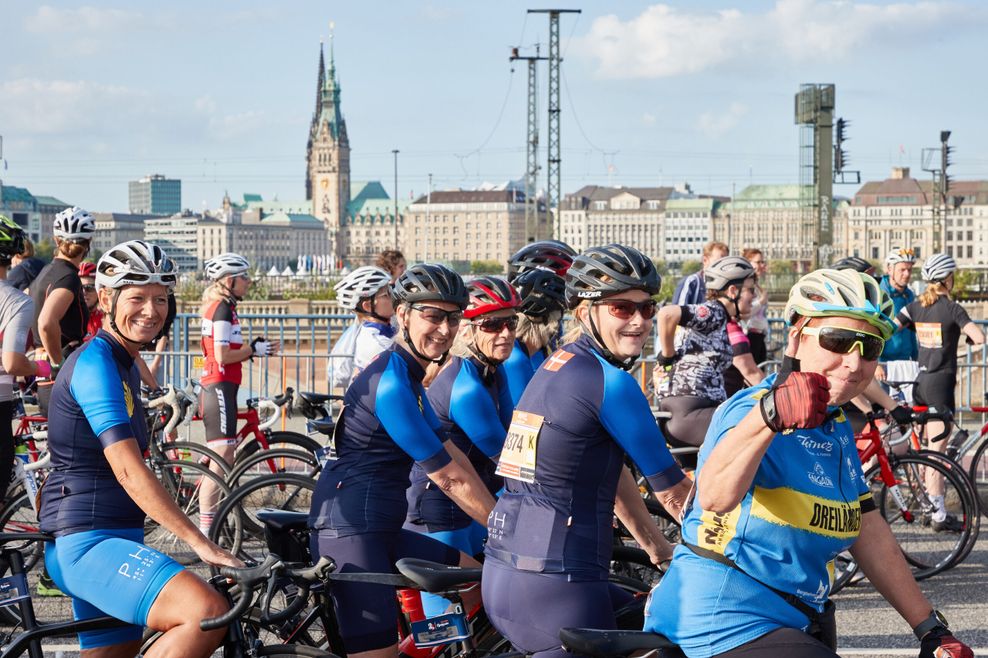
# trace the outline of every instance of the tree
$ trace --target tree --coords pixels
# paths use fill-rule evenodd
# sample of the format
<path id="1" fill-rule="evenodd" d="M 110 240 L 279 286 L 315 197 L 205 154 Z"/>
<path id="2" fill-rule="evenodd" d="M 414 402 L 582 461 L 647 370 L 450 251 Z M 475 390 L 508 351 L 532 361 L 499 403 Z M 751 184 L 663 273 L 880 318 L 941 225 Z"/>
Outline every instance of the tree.
<path id="1" fill-rule="evenodd" d="M 494 260 L 475 260 L 470 262 L 470 273 L 475 275 L 494 274 L 503 274 L 503 266 L 501 262 Z"/>
<path id="2" fill-rule="evenodd" d="M 795 273 L 795 267 L 792 260 L 778 259 L 774 259 L 769 262 L 768 269 L 768 273 L 775 275 L 783 275 Z"/>
<path id="3" fill-rule="evenodd" d="M 954 284 L 951 293 L 954 298 L 959 299 L 965 299 L 969 290 L 976 281 L 975 271 L 970 270 L 958 270 L 954 272 Z"/>
<path id="4" fill-rule="evenodd" d="M 683 263 L 681 268 L 681 272 L 682 276 L 687 276 L 694 273 L 698 272 L 702 267 L 702 262 L 697 260 L 688 260 Z"/>
<path id="5" fill-rule="evenodd" d="M 46 261 L 51 261 L 54 255 L 54 243 L 49 239 L 47 238 L 42 240 L 35 245 L 35 256 Z"/>

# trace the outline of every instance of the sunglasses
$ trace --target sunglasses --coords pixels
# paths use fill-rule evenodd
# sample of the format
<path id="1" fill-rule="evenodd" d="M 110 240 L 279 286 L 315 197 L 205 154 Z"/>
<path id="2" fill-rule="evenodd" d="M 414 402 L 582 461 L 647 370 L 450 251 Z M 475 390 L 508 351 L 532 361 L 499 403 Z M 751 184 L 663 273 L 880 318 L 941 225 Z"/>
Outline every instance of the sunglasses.
<path id="1" fill-rule="evenodd" d="M 650 299 L 645 301 L 637 303 L 629 300 L 605 300 L 593 302 L 592 306 L 607 306 L 610 316 L 623 320 L 628 320 L 632 318 L 636 312 L 640 313 L 643 319 L 650 319 L 654 317 L 657 311 L 657 303 Z"/>
<path id="2" fill-rule="evenodd" d="M 82 285 L 82 291 L 85 292 L 95 292 L 97 287 L 93 284 L 84 284 L 86 285 Z"/>
<path id="3" fill-rule="evenodd" d="M 431 306 L 412 304 L 411 308 L 419 312 L 422 318 L 431 324 L 439 326 L 445 321 L 451 327 L 458 326 L 464 316 L 462 310 L 445 311 L 439 308 Z"/>
<path id="4" fill-rule="evenodd" d="M 482 320 L 471 322 L 471 325 L 479 328 L 482 332 L 495 334 L 500 333 L 506 328 L 513 332 L 517 329 L 518 321 L 517 316 L 508 316 L 506 317 L 498 317 L 486 318 Z"/>
<path id="5" fill-rule="evenodd" d="M 878 359 L 884 349 L 885 341 L 882 337 L 867 332 L 837 327 L 826 326 L 822 327 L 804 327 L 801 332 L 808 335 L 816 336 L 820 346 L 831 352 L 839 354 L 849 353 L 857 348 L 862 358 L 869 361 L 874 361 Z"/>

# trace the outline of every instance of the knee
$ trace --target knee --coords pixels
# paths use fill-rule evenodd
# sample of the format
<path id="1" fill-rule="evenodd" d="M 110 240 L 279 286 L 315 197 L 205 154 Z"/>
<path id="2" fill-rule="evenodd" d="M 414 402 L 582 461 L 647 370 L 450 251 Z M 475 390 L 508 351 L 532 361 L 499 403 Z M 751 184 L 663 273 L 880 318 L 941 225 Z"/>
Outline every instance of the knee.
<path id="1" fill-rule="evenodd" d="M 228 602 L 219 592 L 213 590 L 201 599 L 200 619 L 207 619 L 221 616 L 230 610 L 230 606 Z"/>

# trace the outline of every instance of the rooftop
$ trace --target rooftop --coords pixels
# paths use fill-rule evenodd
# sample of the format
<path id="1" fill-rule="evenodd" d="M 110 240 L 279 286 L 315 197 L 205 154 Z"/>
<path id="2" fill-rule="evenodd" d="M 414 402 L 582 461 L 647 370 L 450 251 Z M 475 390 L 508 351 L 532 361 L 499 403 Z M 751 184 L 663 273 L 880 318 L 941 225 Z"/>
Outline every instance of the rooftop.
<path id="1" fill-rule="evenodd" d="M 506 189 L 485 191 L 471 190 L 434 191 L 429 195 L 423 195 L 414 201 L 413 205 L 424 204 L 431 201 L 431 204 L 472 203 L 524 203 L 524 193 L 516 190 Z"/>

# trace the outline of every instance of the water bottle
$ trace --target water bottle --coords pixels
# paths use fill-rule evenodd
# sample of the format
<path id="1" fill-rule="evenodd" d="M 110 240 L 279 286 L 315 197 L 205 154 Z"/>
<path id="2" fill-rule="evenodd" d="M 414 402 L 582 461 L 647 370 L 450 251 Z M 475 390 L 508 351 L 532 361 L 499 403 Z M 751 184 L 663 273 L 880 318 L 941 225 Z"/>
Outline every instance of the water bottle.
<path id="1" fill-rule="evenodd" d="M 29 452 L 27 447 L 24 443 L 19 443 L 15 446 L 14 477 L 14 481 L 18 480 L 23 481 L 28 494 L 29 500 L 33 507 L 38 490 L 38 484 L 35 478 L 35 474 L 31 472 L 27 472 L 24 467 L 30 460 Z"/>

